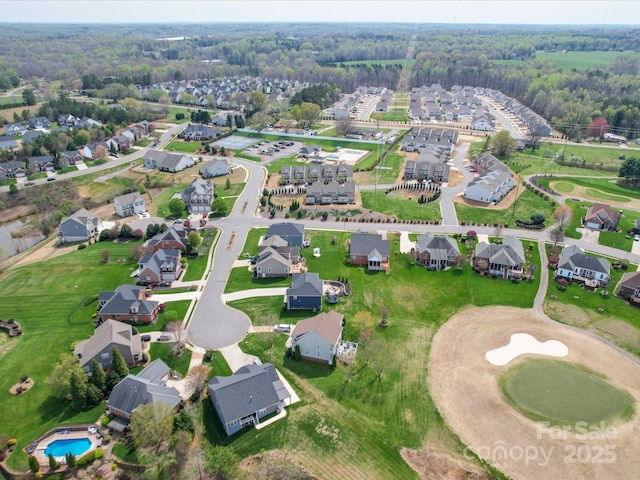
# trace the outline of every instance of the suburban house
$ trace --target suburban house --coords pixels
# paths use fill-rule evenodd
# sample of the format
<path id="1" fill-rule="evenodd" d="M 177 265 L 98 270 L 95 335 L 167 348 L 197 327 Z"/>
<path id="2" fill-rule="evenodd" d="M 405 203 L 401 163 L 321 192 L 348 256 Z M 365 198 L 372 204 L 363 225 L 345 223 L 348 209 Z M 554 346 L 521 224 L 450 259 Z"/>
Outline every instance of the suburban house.
<path id="1" fill-rule="evenodd" d="M 477 158 L 474 165 L 479 175 L 476 179 L 469 184 L 465 193 L 465 198 L 487 204 L 492 203 L 497 203 L 505 197 L 515 186 L 509 167 L 487 152 Z"/>
<path id="2" fill-rule="evenodd" d="M 60 153 L 58 159 L 58 165 L 60 168 L 64 168 L 75 165 L 80 165 L 84 163 L 84 158 L 79 152 L 75 151 L 66 151 Z"/>
<path id="3" fill-rule="evenodd" d="M 283 410 L 285 406 L 290 404 L 291 396 L 281 380 L 273 364 L 268 363 L 257 365 L 247 365 L 240 368 L 230 377 L 215 376 L 207 385 L 211 401 L 226 432 L 230 436 L 247 426 L 259 424 L 261 419 L 274 413 L 278 413 Z"/>
<path id="4" fill-rule="evenodd" d="M 145 300 L 145 288 L 141 286 L 127 285 L 121 285 L 113 292 L 101 292 L 98 299 L 100 309 L 98 313 L 100 318 L 103 322 L 110 319 L 126 322 L 134 323 L 136 322 L 151 323 L 155 322 L 160 312 L 160 305 L 158 301 Z"/>
<path id="5" fill-rule="evenodd" d="M 108 155 L 112 148 L 118 148 L 118 144 L 111 139 L 105 141 L 95 142 L 82 147 L 79 151 L 84 157 L 93 160 L 105 157 Z"/>
<path id="6" fill-rule="evenodd" d="M 227 161 L 222 159 L 214 159 L 201 167 L 199 171 L 200 175 L 204 178 L 210 178 L 229 174 L 231 170 Z"/>
<path id="7" fill-rule="evenodd" d="M 219 128 L 211 128 L 207 126 L 198 124 L 191 124 L 178 134 L 178 137 L 187 141 L 201 141 L 208 140 L 220 135 L 223 131 Z"/>
<path id="8" fill-rule="evenodd" d="M 169 378 L 170 368 L 160 359 L 156 359 L 136 375 L 129 374 L 114 387 L 109 398 L 106 403 L 106 411 L 118 417 L 129 421 L 132 414 L 139 405 L 164 403 L 168 406 L 167 413 L 176 412 L 181 404 L 182 400 L 177 389 L 165 385 Z M 110 423 L 108 428 L 112 428 Z"/>
<path id="9" fill-rule="evenodd" d="M 292 266 L 304 261 L 300 254 L 300 248 L 296 247 L 288 246 L 287 241 L 277 235 L 275 235 L 263 241 L 259 248 L 259 254 L 256 260 L 253 272 L 255 277 L 261 278 L 278 277 L 288 277 L 292 272 Z"/>
<path id="10" fill-rule="evenodd" d="M 352 234 L 349 247 L 349 255 L 350 263 L 354 265 L 366 265 L 367 270 L 384 270 L 389 275 L 389 268 L 390 242 L 384 238 L 381 234 L 357 232 Z"/>
<path id="11" fill-rule="evenodd" d="M 622 277 L 616 288 L 617 295 L 618 295 L 627 300 L 633 305 L 640 306 L 640 272 L 626 272 Z"/>
<path id="12" fill-rule="evenodd" d="M 51 124 L 47 117 L 34 117 L 29 120 L 28 123 L 29 128 L 35 130 L 40 129 L 47 128 L 51 126 Z"/>
<path id="13" fill-rule="evenodd" d="M 98 217 L 86 209 L 82 208 L 71 215 L 62 219 L 60 223 L 60 233 L 62 242 L 70 242 L 85 241 L 91 238 L 96 238 L 104 227 L 102 219 Z"/>
<path id="14" fill-rule="evenodd" d="M 282 223 L 273 224 L 269 227 L 263 241 L 273 236 L 276 235 L 287 241 L 287 245 L 292 246 L 302 247 L 304 242 L 304 224 L 300 223 L 286 222 Z"/>
<path id="15" fill-rule="evenodd" d="M 181 193 L 181 198 L 189 212 L 196 213 L 211 212 L 211 205 L 214 199 L 214 185 L 210 180 L 206 180 L 199 178 L 195 178 Z"/>
<path id="16" fill-rule="evenodd" d="M 4 133 L 7 135 L 11 136 L 15 136 L 24 135 L 28 131 L 26 127 L 20 123 L 11 123 L 13 124 L 8 124 L 4 126 Z"/>
<path id="17" fill-rule="evenodd" d="M 292 275 L 292 286 L 286 290 L 285 299 L 285 306 L 287 310 L 301 309 L 320 310 L 322 306 L 323 286 L 323 282 L 319 277 L 318 273 L 304 272 L 306 273 L 297 273 Z"/>
<path id="18" fill-rule="evenodd" d="M 73 127 L 77 121 L 76 117 L 70 114 L 60 114 L 58 118 L 58 125 L 62 126 Z"/>
<path id="19" fill-rule="evenodd" d="M 313 317 L 298 321 L 291 334 L 291 346 L 294 351 L 298 351 L 301 358 L 322 363 L 333 365 L 335 356 L 342 338 L 344 322 L 344 316 L 337 312 L 332 311 L 325 313 L 321 313 Z"/>
<path id="20" fill-rule="evenodd" d="M 418 236 L 416 244 L 416 257 L 417 263 L 433 270 L 443 270 L 447 267 L 452 266 L 457 264 L 460 258 L 460 252 L 456 240 L 448 236 L 436 236 L 431 233 L 429 233 Z"/>
<path id="21" fill-rule="evenodd" d="M 195 165 L 195 161 L 186 155 L 172 153 L 156 150 L 148 150 L 145 154 L 143 161 L 144 167 L 150 169 L 157 169 L 164 172 L 175 173 Z"/>
<path id="22" fill-rule="evenodd" d="M 26 132 L 23 136 L 22 143 L 25 144 L 30 144 L 34 142 L 37 138 L 45 134 L 46 133 L 40 130 L 35 130 L 37 131 L 30 131 Z"/>
<path id="23" fill-rule="evenodd" d="M 26 171 L 24 167 L 24 163 L 21 161 L 11 161 L 7 162 L 0 163 L 0 178 L 6 178 L 4 179 L 15 178 L 22 178 L 26 176 Z"/>
<path id="24" fill-rule="evenodd" d="M 32 157 L 28 159 L 28 170 L 33 173 L 44 172 L 51 172 L 55 171 L 53 157 L 49 155 L 45 156 L 40 156 Z"/>
<path id="25" fill-rule="evenodd" d="M 482 271 L 488 271 L 489 274 L 504 278 L 520 278 L 523 273 L 523 265 L 525 261 L 524 249 L 520 240 L 514 236 L 508 236 L 503 239 L 502 244 L 491 244 L 484 242 L 479 242 L 476 246 L 473 262 L 473 267 Z"/>
<path id="26" fill-rule="evenodd" d="M 102 127 L 102 122 L 95 120 L 85 116 L 81 119 L 77 119 L 75 125 L 74 125 L 76 130 L 83 129 L 87 130 L 91 130 L 94 127 Z"/>
<path id="27" fill-rule="evenodd" d="M 607 259 L 588 255 L 576 245 L 569 245 L 564 248 L 557 265 L 556 278 L 563 278 L 569 281 L 575 281 L 593 287 L 603 284 L 608 284 L 610 277 L 610 263 Z"/>
<path id="28" fill-rule="evenodd" d="M 143 360 L 142 345 L 140 335 L 134 333 L 131 325 L 112 320 L 107 320 L 100 325 L 95 329 L 94 333 L 89 339 L 77 342 L 74 347 L 74 354 L 78 357 L 80 365 L 84 371 L 91 375 L 91 361 L 95 359 L 103 370 L 109 371 L 111 367 L 112 353 L 113 348 L 117 348 L 122 355 L 125 361 L 129 367 L 133 367 Z"/>
<path id="29" fill-rule="evenodd" d="M 121 195 L 114 198 L 113 202 L 116 214 L 121 217 L 125 217 L 143 213 L 146 212 L 146 206 L 141 194 L 137 192 L 133 192 L 127 194 Z"/>
<path id="30" fill-rule="evenodd" d="M 0 136 L 0 149 L 9 149 L 16 148 L 17 144 L 15 140 L 12 136 L 6 135 L 2 136 Z"/>
<path id="31" fill-rule="evenodd" d="M 145 242 L 145 246 L 151 247 L 152 252 L 155 252 L 160 249 L 178 249 L 183 252 L 186 252 L 187 238 L 187 232 L 182 224 L 178 223 L 174 223 L 174 225 L 163 233 L 160 233 Z"/>
<path id="32" fill-rule="evenodd" d="M 622 213 L 622 210 L 616 211 L 612 210 L 610 206 L 605 204 L 595 203 L 588 209 L 583 221 L 583 225 L 587 228 L 594 230 L 613 230 L 617 229 L 618 223 Z"/>
<path id="33" fill-rule="evenodd" d="M 154 253 L 145 255 L 138 261 L 138 279 L 136 283 L 141 285 L 158 284 L 170 284 L 179 278 L 183 269 L 182 263 L 180 262 L 181 256 L 181 251 L 177 249 L 159 249 Z"/>

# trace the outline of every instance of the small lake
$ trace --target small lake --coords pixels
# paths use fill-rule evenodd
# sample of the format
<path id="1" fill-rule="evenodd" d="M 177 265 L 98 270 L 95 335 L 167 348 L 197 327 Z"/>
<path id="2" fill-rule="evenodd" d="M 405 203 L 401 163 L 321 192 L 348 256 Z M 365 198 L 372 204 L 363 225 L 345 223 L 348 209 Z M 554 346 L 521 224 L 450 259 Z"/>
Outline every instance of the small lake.
<path id="1" fill-rule="evenodd" d="M 32 237 L 15 238 L 11 237 L 11 233 L 26 225 L 31 219 L 31 217 L 24 217 L 5 223 L 0 223 L 0 261 L 23 251 L 40 242 L 46 238 L 42 234 Z"/>

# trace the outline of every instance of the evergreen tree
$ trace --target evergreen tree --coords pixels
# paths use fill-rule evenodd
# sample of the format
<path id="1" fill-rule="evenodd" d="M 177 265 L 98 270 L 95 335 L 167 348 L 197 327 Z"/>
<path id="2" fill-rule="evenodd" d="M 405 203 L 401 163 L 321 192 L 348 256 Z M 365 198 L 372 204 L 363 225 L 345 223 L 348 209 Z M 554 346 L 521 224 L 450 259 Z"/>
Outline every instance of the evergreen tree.
<path id="1" fill-rule="evenodd" d="M 38 460 L 33 456 L 29 456 L 29 461 L 28 459 L 30 469 L 33 473 L 37 473 L 40 469 L 40 466 Z"/>
<path id="2" fill-rule="evenodd" d="M 65 455 L 65 457 L 66 463 L 69 468 L 74 468 L 76 465 L 77 464 L 76 457 L 73 453 L 70 452 Z"/>
<path id="3" fill-rule="evenodd" d="M 112 350 L 112 363 L 111 361 L 112 370 L 121 378 L 119 379 L 124 379 L 129 373 L 129 369 L 122 355 L 117 348 L 114 347 Z"/>
<path id="4" fill-rule="evenodd" d="M 49 465 L 49 469 L 52 471 L 54 471 L 58 469 L 60 465 L 52 454 L 50 454 L 48 455 Z"/>
<path id="5" fill-rule="evenodd" d="M 100 390 L 93 384 L 89 384 L 87 388 L 86 400 L 85 401 L 86 405 L 93 406 L 99 404 L 101 399 L 100 396 Z"/>
<path id="6" fill-rule="evenodd" d="M 109 373 L 106 378 L 106 381 L 107 391 L 110 391 L 123 379 L 112 369 Z"/>
<path id="7" fill-rule="evenodd" d="M 106 392 L 106 375 L 103 369 L 99 364 L 96 359 L 93 359 L 91 363 L 91 369 L 92 373 L 91 382 L 94 385 L 102 392 Z"/>
<path id="8" fill-rule="evenodd" d="M 88 383 L 87 376 L 81 371 L 74 370 L 71 372 L 70 383 L 70 389 L 72 400 L 74 406 L 79 409 L 83 408 L 86 404 L 86 400 L 88 387 Z"/>

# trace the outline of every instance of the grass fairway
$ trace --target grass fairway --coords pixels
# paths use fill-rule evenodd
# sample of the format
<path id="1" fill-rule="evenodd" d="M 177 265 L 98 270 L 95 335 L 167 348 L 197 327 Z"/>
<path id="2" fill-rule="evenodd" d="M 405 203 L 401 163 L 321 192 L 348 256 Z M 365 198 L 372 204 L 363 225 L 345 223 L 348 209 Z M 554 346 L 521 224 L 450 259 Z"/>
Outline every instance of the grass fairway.
<path id="1" fill-rule="evenodd" d="M 629 418 L 633 413 L 633 398 L 627 393 L 618 389 L 602 378 L 578 366 L 566 362 L 545 360 L 528 360 L 509 370 L 500 380 L 503 391 L 509 402 L 526 416 L 536 421 L 547 420 L 553 424 L 574 425 L 578 422 L 586 422 L 591 425 L 595 425 L 602 421 L 609 422 L 618 418 Z"/>

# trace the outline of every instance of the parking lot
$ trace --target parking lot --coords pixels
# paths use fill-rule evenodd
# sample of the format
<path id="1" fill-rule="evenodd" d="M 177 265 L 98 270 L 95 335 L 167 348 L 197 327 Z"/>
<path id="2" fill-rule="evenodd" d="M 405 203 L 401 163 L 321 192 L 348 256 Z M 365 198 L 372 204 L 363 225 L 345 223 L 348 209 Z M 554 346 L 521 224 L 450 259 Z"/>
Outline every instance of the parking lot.
<path id="1" fill-rule="evenodd" d="M 244 150 L 246 154 L 257 156 L 264 158 L 275 159 L 288 158 L 292 156 L 297 156 L 300 150 L 305 144 L 301 142 L 289 140 L 278 140 L 276 141 L 261 141 L 253 144 Z"/>

